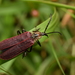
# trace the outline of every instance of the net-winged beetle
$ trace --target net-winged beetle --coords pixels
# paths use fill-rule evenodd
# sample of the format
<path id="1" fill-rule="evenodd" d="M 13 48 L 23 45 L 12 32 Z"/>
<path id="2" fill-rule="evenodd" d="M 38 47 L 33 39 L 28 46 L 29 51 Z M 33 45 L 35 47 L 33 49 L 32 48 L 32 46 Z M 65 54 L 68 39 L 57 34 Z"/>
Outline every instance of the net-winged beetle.
<path id="1" fill-rule="evenodd" d="M 44 31 L 45 32 L 40 32 L 39 29 L 36 30 L 31 33 L 32 32 L 28 32 L 24 30 L 22 30 L 22 34 L 20 31 L 17 31 L 17 33 L 18 35 L 7 39 L 2 41 L 1 43 L 0 41 L 0 48 L 1 52 L 0 55 L 0 59 L 8 60 L 13 58 L 22 53 L 23 53 L 23 57 L 27 54 L 25 53 L 29 51 L 27 50 L 29 47 L 31 52 L 32 48 L 32 47 L 36 41 L 41 47 L 41 45 L 38 39 L 39 39 L 43 36 L 49 36 L 47 35 L 53 33 L 57 33 L 62 34 L 59 32 L 52 32 L 46 33 L 46 31 L 51 21 L 52 17 L 51 15 L 50 18 L 50 19 Z"/>

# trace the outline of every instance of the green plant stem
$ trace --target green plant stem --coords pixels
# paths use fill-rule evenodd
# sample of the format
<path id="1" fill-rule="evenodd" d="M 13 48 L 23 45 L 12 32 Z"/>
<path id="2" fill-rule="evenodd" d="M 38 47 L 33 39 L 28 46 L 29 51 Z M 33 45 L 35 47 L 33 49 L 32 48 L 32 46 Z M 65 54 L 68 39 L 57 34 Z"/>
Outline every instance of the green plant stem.
<path id="1" fill-rule="evenodd" d="M 5 70 L 1 68 L 0 69 L 1 70 L 8 74 L 8 75 L 12 75 L 12 74 Z"/>
<path id="2" fill-rule="evenodd" d="M 49 40 L 49 43 L 51 47 L 51 50 L 59 66 L 63 74 L 64 75 L 66 75 L 63 70 L 59 61 L 55 51 L 51 42 L 51 40 Z"/>
<path id="3" fill-rule="evenodd" d="M 75 18 L 75 15 L 67 10 L 68 9 L 62 8 L 59 9 L 69 14 L 74 18 Z"/>
<path id="4" fill-rule="evenodd" d="M 51 6 L 55 6 L 63 8 L 71 9 L 75 10 L 75 7 L 73 6 L 63 4 L 59 3 L 52 2 L 48 1 L 43 1 L 31 0 L 23 0 L 21 1 L 32 2 L 43 3 L 53 5 Z"/>

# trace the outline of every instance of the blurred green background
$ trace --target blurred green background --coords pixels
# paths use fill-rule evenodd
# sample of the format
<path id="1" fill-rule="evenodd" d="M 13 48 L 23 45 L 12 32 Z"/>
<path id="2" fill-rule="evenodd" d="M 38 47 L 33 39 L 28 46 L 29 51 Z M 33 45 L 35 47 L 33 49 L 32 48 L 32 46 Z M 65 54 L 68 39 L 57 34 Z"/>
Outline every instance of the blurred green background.
<path id="1" fill-rule="evenodd" d="M 38 28 L 40 28 L 40 31 L 43 32 L 49 20 L 50 14 L 52 14 L 52 19 L 51 24 L 50 24 L 48 29 L 47 32 L 51 32 L 55 31 L 63 33 L 61 34 L 63 35 L 55 34 L 51 34 L 48 38 L 46 37 L 42 37 L 40 40 L 42 47 L 39 47 L 36 43 L 34 46 L 32 52 L 28 53 L 26 57 L 22 58 L 22 54 L 13 59 L 9 60 L 1 60 L 0 58 L 0 75 L 75 75 L 75 61 L 74 63 L 75 57 L 75 37 L 75 14 L 74 16 L 75 5 L 74 7 L 75 1 L 73 0 L 38 0 L 33 0 L 35 1 L 29 0 L 0 0 L 0 41 L 17 35 L 17 30 L 20 30 L 25 29 L 26 31 L 30 31 L 34 30 Z M 69 9 L 66 9 L 67 8 Z"/>

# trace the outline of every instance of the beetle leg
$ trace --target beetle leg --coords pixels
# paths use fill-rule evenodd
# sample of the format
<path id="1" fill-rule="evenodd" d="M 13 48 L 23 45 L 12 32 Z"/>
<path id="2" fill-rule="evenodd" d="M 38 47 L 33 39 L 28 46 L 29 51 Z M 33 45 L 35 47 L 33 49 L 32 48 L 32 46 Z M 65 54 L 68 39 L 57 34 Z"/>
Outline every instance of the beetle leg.
<path id="1" fill-rule="evenodd" d="M 39 28 L 35 30 L 32 32 L 37 32 L 41 29 Z"/>
<path id="2" fill-rule="evenodd" d="M 31 52 L 32 50 L 32 45 L 30 48 L 30 51 L 26 50 L 27 51 L 23 52 L 23 54 L 22 58 L 26 56 L 27 54 L 27 52 Z"/>
<path id="3" fill-rule="evenodd" d="M 22 58 L 23 58 L 27 55 L 27 51 L 23 52 Z"/>
<path id="4" fill-rule="evenodd" d="M 30 50 L 27 50 L 27 52 L 31 52 L 32 50 L 33 45 L 32 47 L 31 45 Z"/>
<path id="5" fill-rule="evenodd" d="M 18 35 L 22 33 L 18 30 L 17 33 Z"/>
<path id="6" fill-rule="evenodd" d="M 22 33 L 26 32 L 26 30 L 24 29 L 22 29 Z"/>
<path id="7" fill-rule="evenodd" d="M 31 53 L 32 49 L 33 46 L 30 47 L 30 51 Z"/>
<path id="8" fill-rule="evenodd" d="M 39 40 L 37 40 L 37 44 L 41 47 L 41 44 Z"/>

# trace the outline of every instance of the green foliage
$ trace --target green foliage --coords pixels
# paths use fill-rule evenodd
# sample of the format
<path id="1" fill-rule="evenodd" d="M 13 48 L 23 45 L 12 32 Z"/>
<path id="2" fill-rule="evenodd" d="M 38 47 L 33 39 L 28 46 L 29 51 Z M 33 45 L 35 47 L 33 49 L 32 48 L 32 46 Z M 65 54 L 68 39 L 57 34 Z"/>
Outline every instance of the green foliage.
<path id="1" fill-rule="evenodd" d="M 36 43 L 34 46 L 32 52 L 28 53 L 28 55 L 22 59 L 22 54 L 13 59 L 9 60 L 1 60 L 0 58 L 0 75 L 2 74 L 13 75 L 53 75 L 54 72 L 59 69 L 61 72 L 61 74 L 57 73 L 59 74 L 57 75 L 61 75 L 62 74 L 65 75 L 63 67 L 66 65 L 67 68 L 66 62 L 64 65 L 63 57 L 64 58 L 73 61 L 75 58 L 68 54 L 65 50 L 65 48 L 62 44 L 60 38 L 62 38 L 62 37 L 66 40 L 70 39 L 72 37 L 66 28 L 62 29 L 57 25 L 60 25 L 60 15 L 57 11 L 55 6 L 59 7 L 75 9 L 75 7 L 58 3 L 51 2 L 45 1 L 29 0 L 7 0 L 9 1 L 3 0 L 3 1 L 1 0 L 0 3 L 0 41 L 18 35 L 16 34 L 17 30 L 20 30 L 25 29 L 27 31 L 33 32 L 32 31 L 37 29 L 40 28 L 40 30 L 38 31 L 42 32 L 44 31 L 46 26 L 49 21 L 50 17 L 50 14 L 52 14 L 52 19 L 50 24 L 46 32 L 61 31 L 62 35 L 56 34 L 53 35 L 49 34 L 49 37 L 45 37 L 45 36 L 40 39 L 42 45 L 41 49 Z M 32 13 L 36 11 L 37 12 L 36 16 L 34 13 Z M 66 75 L 69 73 L 69 69 L 68 67 L 68 73 L 67 71 Z M 64 8 L 63 11 L 65 11 L 67 12 Z M 71 15 L 74 17 L 74 16 L 72 13 Z M 67 43 L 63 44 L 65 45 Z"/>

